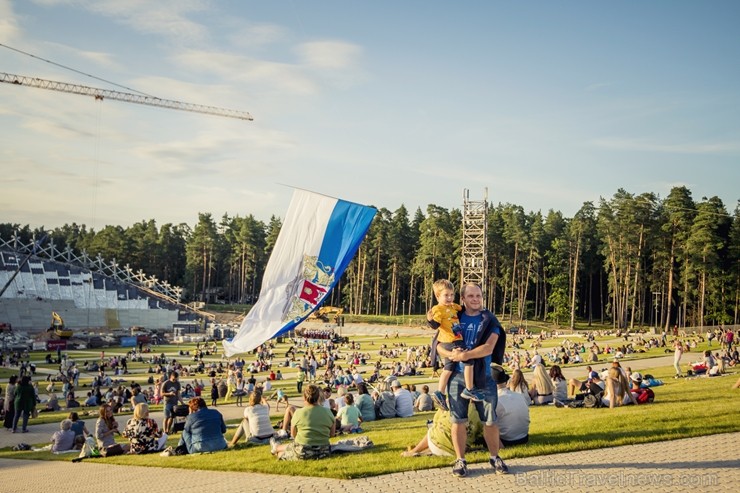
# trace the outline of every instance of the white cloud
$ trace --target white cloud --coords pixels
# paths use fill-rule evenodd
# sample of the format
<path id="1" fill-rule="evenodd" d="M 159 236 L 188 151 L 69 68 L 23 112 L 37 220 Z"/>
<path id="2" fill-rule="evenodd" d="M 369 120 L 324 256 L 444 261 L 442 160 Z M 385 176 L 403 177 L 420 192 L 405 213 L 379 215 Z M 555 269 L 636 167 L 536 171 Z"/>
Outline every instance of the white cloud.
<path id="1" fill-rule="evenodd" d="M 172 59 L 180 67 L 196 73 L 210 75 L 208 76 L 218 75 L 232 82 L 239 81 L 265 85 L 264 87 L 274 91 L 284 91 L 293 94 L 315 94 L 318 89 L 315 83 L 303 73 L 299 67 L 283 63 L 259 60 L 234 54 L 201 50 L 188 50 L 177 53 Z"/>
<path id="2" fill-rule="evenodd" d="M 7 43 L 11 43 L 19 36 L 20 32 L 15 12 L 13 10 L 11 0 L 0 0 L 0 42 Z"/>
<path id="3" fill-rule="evenodd" d="M 250 24 L 243 26 L 243 22 L 240 22 L 234 26 L 236 30 L 230 37 L 231 42 L 238 47 L 252 48 L 270 45 L 286 39 L 288 32 L 284 27 L 278 25 L 265 23 L 259 24 Z"/>
<path id="4" fill-rule="evenodd" d="M 296 49 L 303 63 L 314 69 L 334 69 L 332 70 L 344 69 L 352 67 L 362 52 L 361 48 L 355 44 L 339 41 L 315 41 L 299 44 Z"/>
<path id="5" fill-rule="evenodd" d="M 201 0 L 125 0 L 34 0 L 37 4 L 50 7 L 62 5 L 66 5 L 85 10 L 108 17 L 139 32 L 161 35 L 173 41 L 181 41 L 196 42 L 207 38 L 207 30 L 202 25 L 187 18 L 188 14 L 197 14 L 208 9 L 212 2 Z"/>

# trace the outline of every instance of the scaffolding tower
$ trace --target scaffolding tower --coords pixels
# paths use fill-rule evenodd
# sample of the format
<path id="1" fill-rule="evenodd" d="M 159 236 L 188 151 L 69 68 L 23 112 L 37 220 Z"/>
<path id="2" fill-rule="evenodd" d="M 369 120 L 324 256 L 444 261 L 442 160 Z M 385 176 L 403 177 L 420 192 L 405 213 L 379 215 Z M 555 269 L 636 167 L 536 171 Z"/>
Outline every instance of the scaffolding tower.
<path id="1" fill-rule="evenodd" d="M 485 293 L 486 289 L 487 257 L 487 188 L 484 188 L 484 200 L 474 201 L 469 200 L 469 189 L 463 189 L 463 229 L 461 267 L 461 281 L 463 286 L 468 283 L 478 284 Z"/>

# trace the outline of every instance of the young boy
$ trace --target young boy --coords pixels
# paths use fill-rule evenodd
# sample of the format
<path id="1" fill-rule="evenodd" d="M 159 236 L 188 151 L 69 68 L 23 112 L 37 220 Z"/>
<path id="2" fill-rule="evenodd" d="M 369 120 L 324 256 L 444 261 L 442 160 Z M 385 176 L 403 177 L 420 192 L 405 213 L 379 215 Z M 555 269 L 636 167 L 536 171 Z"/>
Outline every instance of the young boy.
<path id="1" fill-rule="evenodd" d="M 360 411 L 354 404 L 354 397 L 352 393 L 347 393 L 344 397 L 345 401 L 345 405 L 338 410 L 336 418 L 339 422 L 337 429 L 343 432 L 356 433 L 360 433 L 364 430 L 360 429 L 360 425 L 362 418 Z"/>
<path id="2" fill-rule="evenodd" d="M 436 281 L 433 285 L 433 291 L 438 304 L 433 307 L 431 312 L 432 318 L 430 325 L 439 330 L 437 340 L 446 350 L 466 350 L 463 339 L 462 330 L 459 324 L 458 313 L 463 308 L 454 302 L 454 287 L 449 280 L 444 279 Z M 438 389 L 432 396 L 436 404 L 443 410 L 448 410 L 445 392 L 450 376 L 458 363 L 445 358 L 443 369 L 440 374 Z M 475 401 L 482 401 L 485 397 L 482 392 L 474 387 L 473 377 L 474 373 L 473 364 L 474 360 L 464 361 L 464 370 L 465 388 L 461 394 L 463 398 Z"/>

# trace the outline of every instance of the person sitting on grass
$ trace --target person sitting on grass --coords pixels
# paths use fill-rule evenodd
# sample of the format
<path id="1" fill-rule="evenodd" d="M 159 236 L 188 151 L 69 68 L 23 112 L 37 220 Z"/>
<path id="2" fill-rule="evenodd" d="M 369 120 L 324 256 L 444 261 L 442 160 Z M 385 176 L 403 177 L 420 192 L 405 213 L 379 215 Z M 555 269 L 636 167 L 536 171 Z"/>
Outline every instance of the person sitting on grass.
<path id="1" fill-rule="evenodd" d="M 376 419 L 392 418 L 396 416 L 395 395 L 390 390 L 390 384 L 385 381 L 379 383 L 377 387 L 373 392 L 372 396 L 374 401 Z"/>
<path id="2" fill-rule="evenodd" d="M 398 380 L 392 380 L 391 385 L 391 389 L 395 397 L 395 416 L 404 418 L 413 416 L 414 410 L 413 404 L 414 400 L 412 395 L 409 390 L 403 388 Z"/>
<path id="3" fill-rule="evenodd" d="M 454 457 L 455 453 L 451 436 L 451 427 L 450 412 L 440 408 L 434 414 L 431 425 L 428 428 L 423 438 L 413 447 L 409 446 L 407 450 L 401 453 L 401 457 L 413 457 L 426 455 L 430 455 L 446 457 Z M 476 413 L 472 403 L 469 415 L 469 420 L 466 428 L 467 434 L 466 449 L 472 449 L 477 447 L 477 443 L 482 440 L 483 432 L 483 427 L 477 412 Z"/>
<path id="4" fill-rule="evenodd" d="M 52 392 L 49 396 L 49 398 L 46 403 L 44 408 L 39 411 L 41 412 L 53 412 L 61 410 L 56 394 Z"/>
<path id="5" fill-rule="evenodd" d="M 498 400 L 496 408 L 497 424 L 499 428 L 500 447 L 509 447 L 528 443 L 529 437 L 529 427 L 530 423 L 529 406 L 525 395 L 513 392 L 507 388 L 509 377 L 503 368 L 492 368 L 492 378 L 497 385 Z"/>
<path id="6" fill-rule="evenodd" d="M 429 385 L 423 385 L 421 394 L 417 397 L 414 403 L 414 409 L 421 412 L 430 411 L 434 411 L 434 404 L 433 400 L 429 394 Z"/>
<path id="7" fill-rule="evenodd" d="M 559 365 L 553 365 L 550 369 L 548 373 L 550 378 L 553 385 L 553 392 L 554 400 L 559 400 L 557 401 L 563 402 L 567 400 L 567 381 L 565 378 Z"/>
<path id="8" fill-rule="evenodd" d="M 272 453 L 280 460 L 293 460 L 316 459 L 328 457 L 331 451 L 329 439 L 334 436 L 336 427 L 334 416 L 331 411 L 320 404 L 320 396 L 321 392 L 318 386 L 311 384 L 304 388 L 303 396 L 305 407 L 295 410 L 291 420 L 291 435 L 294 440 L 287 444 L 281 444 L 274 438 L 270 439 Z"/>
<path id="9" fill-rule="evenodd" d="M 358 397 L 355 404 L 360 411 L 362 418 L 362 422 L 374 421 L 376 418 L 374 402 L 368 391 L 366 382 L 357 383 Z"/>
<path id="10" fill-rule="evenodd" d="M 524 376 L 521 370 L 517 369 L 512 372 L 512 376 L 508 383 L 508 387 L 512 392 L 519 393 L 525 396 L 525 400 L 527 401 L 528 405 L 531 405 L 532 401 L 529 391 L 529 385 Z"/>
<path id="11" fill-rule="evenodd" d="M 142 454 L 154 452 L 164 449 L 167 441 L 168 435 L 160 430 L 155 420 L 149 417 L 149 406 L 145 403 L 137 403 L 134 409 L 133 418 L 129 419 L 125 428 L 121 434 L 130 440 L 130 452 L 136 454 Z"/>
<path id="12" fill-rule="evenodd" d="M 600 377 L 598 372 L 590 370 L 591 367 L 589 366 L 588 380 L 582 382 L 574 378 L 569 381 L 569 393 L 573 398 L 575 400 L 583 400 L 584 396 L 589 394 L 593 395 L 597 395 L 605 390 L 605 382 Z"/>
<path id="13" fill-rule="evenodd" d="M 269 405 L 262 395 L 262 390 L 259 386 L 250 396 L 248 405 L 244 411 L 244 417 L 237 428 L 235 433 L 229 444 L 230 447 L 234 447 L 242 436 L 245 436 L 248 442 L 259 444 L 265 444 L 274 434 L 270 419 L 270 410 Z"/>
<path id="14" fill-rule="evenodd" d="M 214 409 L 208 409 L 205 401 L 202 397 L 191 398 L 188 404 L 190 411 L 185 423 L 184 428 L 178 446 L 178 450 L 187 450 L 188 454 L 218 451 L 227 448 L 227 443 L 223 435 L 226 431 L 226 427 L 221 413 Z"/>
<path id="15" fill-rule="evenodd" d="M 608 375 L 605 380 L 605 388 L 603 396 L 601 400 L 604 407 L 612 408 L 630 403 L 634 403 L 626 379 L 618 367 L 612 366 L 607 373 Z"/>
<path id="16" fill-rule="evenodd" d="M 80 420 L 78 413 L 73 411 L 69 413 L 68 418 L 72 421 L 71 429 L 75 434 L 75 441 L 76 447 L 81 448 L 83 443 L 85 442 L 86 437 L 90 435 L 90 434 L 85 425 L 84 421 Z"/>
<path id="17" fill-rule="evenodd" d="M 360 411 L 354 404 L 354 397 L 352 393 L 347 393 L 344 397 L 345 405 L 339 409 L 336 418 L 340 423 L 340 432 L 361 433 L 362 431 L 360 424 L 362 420 Z"/>
<path id="18" fill-rule="evenodd" d="M 75 433 L 71 430 L 72 422 L 70 419 L 64 419 L 60 424 L 60 430 L 54 433 L 51 438 L 51 451 L 55 453 L 67 451 L 75 449 Z"/>
<path id="19" fill-rule="evenodd" d="M 653 390 L 647 387 L 643 387 L 643 377 L 639 372 L 635 372 L 630 375 L 631 385 L 630 392 L 632 396 L 632 401 L 636 404 L 652 403 L 655 396 Z"/>
<path id="20" fill-rule="evenodd" d="M 120 434 L 117 422 L 113 416 L 112 406 L 105 404 L 99 407 L 99 416 L 95 426 L 95 438 L 99 450 L 107 449 L 116 446 L 115 435 Z M 128 452 L 129 446 L 128 444 L 120 444 L 124 452 Z"/>
<path id="21" fill-rule="evenodd" d="M 77 401 L 75 397 L 74 392 L 69 392 L 66 397 L 66 408 L 67 410 L 71 409 L 78 408 L 80 407 L 80 403 Z"/>
<path id="22" fill-rule="evenodd" d="M 433 282 L 433 291 L 438 304 L 433 307 L 430 312 L 431 317 L 428 321 L 431 328 L 439 330 L 435 337 L 439 344 L 443 344 L 446 350 L 467 351 L 462 334 L 462 329 L 459 323 L 458 314 L 463 308 L 454 302 L 455 293 L 453 284 L 449 280 L 443 279 Z M 433 399 L 438 406 L 443 409 L 448 409 L 446 391 L 450 377 L 457 366 L 456 362 L 446 359 L 438 383 L 438 390 L 434 392 Z M 460 397 L 478 402 L 484 400 L 485 396 L 480 390 L 475 388 L 473 380 L 474 358 L 464 362 L 465 388 Z"/>
<path id="23" fill-rule="evenodd" d="M 545 405 L 554 401 L 553 392 L 554 388 L 551 380 L 544 368 L 542 364 L 534 365 L 532 383 L 529 390 L 529 395 L 533 405 Z"/>

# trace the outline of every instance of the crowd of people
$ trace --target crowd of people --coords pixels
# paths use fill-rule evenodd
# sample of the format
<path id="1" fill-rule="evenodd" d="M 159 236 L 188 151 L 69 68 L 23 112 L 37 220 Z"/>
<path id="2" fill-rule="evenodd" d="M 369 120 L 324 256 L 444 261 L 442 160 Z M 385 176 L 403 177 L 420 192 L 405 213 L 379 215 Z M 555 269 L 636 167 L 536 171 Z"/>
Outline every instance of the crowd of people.
<path id="1" fill-rule="evenodd" d="M 696 348 L 697 336 L 647 335 L 624 333 L 624 344 L 598 344 L 592 332 L 580 342 L 567 337 L 557 346 L 543 351 L 542 342 L 561 335 L 542 333 L 525 349 L 525 333 L 519 332 L 507 346 L 507 336 L 497 318 L 483 306 L 479 287 L 467 284 L 461 294 L 461 305 L 453 305 L 438 295 L 438 303 L 450 305 L 436 327 L 452 322 L 446 340 L 435 339 L 428 345 L 382 344 L 375 359 L 356 342 L 339 344 L 330 337 L 296 338 L 282 361 L 268 342 L 257 350 L 253 361 L 240 360 L 205 361 L 203 349 L 197 348 L 192 365 L 162 354 L 146 356 L 150 366 L 148 384 L 124 384 L 120 376 L 128 374 L 128 361 L 140 361 L 145 355 L 135 352 L 84 363 L 81 367 L 95 373 L 84 397 L 77 399 L 74 392 L 80 392 L 80 368 L 75 362 L 58 354 L 59 374 L 47 379 L 47 400 L 41 403 L 32 365 L 23 363 L 23 376 L 9 378 L 3 405 L 5 427 L 16 433 L 28 432 L 28 422 L 36 412 L 70 411 L 50 438 L 52 452 L 81 449 L 90 437 L 102 455 L 159 453 L 173 455 L 219 451 L 242 444 L 267 445 L 279 460 L 321 459 L 331 453 L 330 439 L 339 435 L 365 433 L 367 424 L 380 419 L 409 418 L 420 412 L 435 412 L 428 429 L 419 441 L 402 454 L 407 457 L 428 454 L 454 457 L 453 475 L 467 475 L 466 451 L 478 447 L 488 451 L 493 472 L 504 475 L 509 469 L 498 454 L 502 448 L 525 445 L 529 440 L 530 406 L 585 407 L 614 407 L 650 403 L 656 398 L 652 388 L 662 382 L 623 366 L 620 361 L 629 354 L 657 347 L 672 347 L 677 374 L 719 374 L 738 363 L 733 331 L 719 328 L 708 332 L 701 342 L 716 342 L 717 348 L 705 351 L 701 359 L 681 368 L 683 353 Z M 216 408 L 225 401 L 244 408 L 242 419 L 228 443 L 223 414 Z M 401 381 L 428 368 L 441 377 L 438 388 L 441 398 L 426 385 L 417 386 Z M 284 379 L 282 370 L 290 367 L 302 404 L 292 405 L 284 385 L 272 388 Z M 591 360 L 583 378 L 565 379 L 561 365 Z M 75 408 L 96 406 L 96 422 L 89 432 Z M 149 404 L 163 404 L 164 418 L 161 426 L 149 414 Z M 275 430 L 269 415 L 282 412 L 283 420 Z M 119 426 L 121 411 L 132 411 L 133 415 Z M 600 371 L 593 370 L 593 361 L 608 360 Z M 439 357 L 445 360 L 439 374 L 434 362 Z"/>

